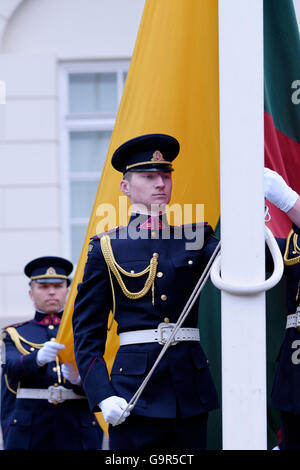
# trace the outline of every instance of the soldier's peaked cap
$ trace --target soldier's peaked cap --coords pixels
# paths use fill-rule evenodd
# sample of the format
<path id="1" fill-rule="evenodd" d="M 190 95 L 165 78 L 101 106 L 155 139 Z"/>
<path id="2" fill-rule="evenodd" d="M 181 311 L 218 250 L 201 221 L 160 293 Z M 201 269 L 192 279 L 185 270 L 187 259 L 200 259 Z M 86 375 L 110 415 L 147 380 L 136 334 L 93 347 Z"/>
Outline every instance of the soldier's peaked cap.
<path id="1" fill-rule="evenodd" d="M 25 266 L 24 271 L 25 275 L 31 279 L 40 283 L 58 283 L 66 281 L 68 286 L 70 282 L 68 277 L 73 269 L 73 264 L 66 259 L 59 257 L 49 256 L 34 259 Z"/>
<path id="2" fill-rule="evenodd" d="M 175 159 L 179 152 L 180 146 L 176 138 L 166 134 L 147 134 L 139 136 L 127 141 L 117 148 L 112 157 L 112 166 L 118 171 L 125 173 L 128 171 L 161 171 L 168 172 L 173 171 L 172 162 Z"/>

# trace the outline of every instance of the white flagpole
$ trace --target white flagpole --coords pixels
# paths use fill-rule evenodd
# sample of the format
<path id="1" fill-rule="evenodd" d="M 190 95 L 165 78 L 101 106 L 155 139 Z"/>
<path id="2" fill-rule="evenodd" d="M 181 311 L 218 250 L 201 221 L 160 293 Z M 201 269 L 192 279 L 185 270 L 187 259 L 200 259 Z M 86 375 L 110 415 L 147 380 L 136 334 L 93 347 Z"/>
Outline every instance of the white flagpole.
<path id="1" fill-rule="evenodd" d="M 221 181 L 221 234 L 222 246 L 221 273 L 222 279 L 234 285 L 246 286 L 260 283 L 265 279 L 264 242 L 264 203 L 263 180 L 264 153 L 263 88 L 263 0 L 219 0 L 220 135 Z M 266 401 L 266 344 L 265 321 L 265 294 L 237 295 L 222 292 L 222 402 L 223 424 L 223 449 L 267 449 Z"/>

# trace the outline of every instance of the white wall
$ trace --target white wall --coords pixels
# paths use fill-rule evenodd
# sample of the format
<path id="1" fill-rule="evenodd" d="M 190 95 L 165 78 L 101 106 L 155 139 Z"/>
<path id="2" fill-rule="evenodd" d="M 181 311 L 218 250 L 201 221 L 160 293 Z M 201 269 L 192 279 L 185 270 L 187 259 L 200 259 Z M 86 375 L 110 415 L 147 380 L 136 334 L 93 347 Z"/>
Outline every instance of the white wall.
<path id="1" fill-rule="evenodd" d="M 0 79 L 6 82 L 6 104 L 0 107 L 0 326 L 32 316 L 32 306 L 28 296 L 28 280 L 23 273 L 24 265 L 35 257 L 49 255 L 64 256 L 61 223 L 61 196 L 59 110 L 58 68 L 60 61 L 73 60 L 129 59 L 132 54 L 145 0 L 0 0 Z"/>
<path id="2" fill-rule="evenodd" d="M 3 39 L 2 52 L 7 53 L 50 53 L 59 58 L 115 58 L 131 56 L 134 45 L 144 3 L 145 0 L 24 0 L 20 5 L 11 19 Z"/>

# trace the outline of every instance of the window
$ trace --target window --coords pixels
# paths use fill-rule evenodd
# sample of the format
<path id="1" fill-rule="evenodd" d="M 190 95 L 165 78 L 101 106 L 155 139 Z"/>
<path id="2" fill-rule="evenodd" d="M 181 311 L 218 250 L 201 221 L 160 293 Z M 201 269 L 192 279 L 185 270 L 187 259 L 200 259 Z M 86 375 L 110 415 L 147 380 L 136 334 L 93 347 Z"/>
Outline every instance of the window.
<path id="1" fill-rule="evenodd" d="M 129 60 L 118 61 L 75 63 L 62 64 L 60 71 L 61 123 L 61 165 L 62 187 L 62 211 L 63 253 L 77 265 L 101 175 L 124 86 L 129 65 Z"/>

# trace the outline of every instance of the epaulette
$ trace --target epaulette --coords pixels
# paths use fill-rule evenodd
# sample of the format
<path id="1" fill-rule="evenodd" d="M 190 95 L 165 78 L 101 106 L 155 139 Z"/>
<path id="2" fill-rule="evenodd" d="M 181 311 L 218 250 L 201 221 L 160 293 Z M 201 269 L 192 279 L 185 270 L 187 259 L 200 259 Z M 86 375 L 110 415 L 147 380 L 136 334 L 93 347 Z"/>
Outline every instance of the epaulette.
<path id="1" fill-rule="evenodd" d="M 109 230 L 96 235 L 90 238 L 91 242 L 92 241 L 99 239 L 103 236 L 105 235 L 109 235 L 113 233 L 115 233 L 126 227 L 124 226 L 118 226 L 111 229 Z"/>
<path id="2" fill-rule="evenodd" d="M 23 322 L 19 322 L 12 324 L 2 327 L 3 330 L 6 330 L 8 328 L 12 328 L 10 327 L 16 328 L 20 326 L 22 326 L 29 323 L 30 320 L 27 320 Z"/>
<path id="3" fill-rule="evenodd" d="M 287 238 L 286 241 L 286 245 L 284 255 L 284 264 L 288 266 L 294 265 L 300 263 L 300 248 L 298 244 L 298 238 L 299 236 L 297 232 L 292 229 L 289 233 Z"/>

